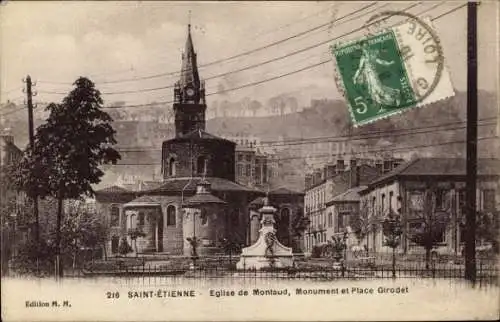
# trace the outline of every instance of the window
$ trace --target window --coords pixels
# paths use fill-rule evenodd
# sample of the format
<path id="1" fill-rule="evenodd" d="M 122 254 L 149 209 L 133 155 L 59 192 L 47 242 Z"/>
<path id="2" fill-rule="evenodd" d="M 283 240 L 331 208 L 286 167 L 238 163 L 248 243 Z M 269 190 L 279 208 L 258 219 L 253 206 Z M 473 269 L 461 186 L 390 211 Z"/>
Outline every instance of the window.
<path id="1" fill-rule="evenodd" d="M 251 176 L 251 164 L 247 164 L 246 167 L 246 176 L 249 177 Z"/>
<path id="2" fill-rule="evenodd" d="M 251 156 L 252 155 L 248 154 L 246 156 L 246 161 L 251 162 Z"/>
<path id="3" fill-rule="evenodd" d="M 139 212 L 138 217 L 138 225 L 140 226 L 144 226 L 144 220 L 145 216 L 143 212 Z"/>
<path id="4" fill-rule="evenodd" d="M 387 160 L 383 162 L 383 173 L 388 172 L 392 170 L 391 167 L 391 161 L 389 160 Z"/>
<path id="5" fill-rule="evenodd" d="M 115 235 L 111 237 L 111 252 L 112 254 L 116 254 L 118 252 L 119 242 L 119 237 Z"/>
<path id="6" fill-rule="evenodd" d="M 333 223 L 333 217 L 332 213 L 329 213 L 328 216 L 328 227 L 332 227 Z"/>
<path id="7" fill-rule="evenodd" d="M 491 210 L 495 209 L 495 202 L 496 204 L 495 196 L 496 198 L 495 193 L 496 193 L 494 189 L 485 189 L 483 192 L 483 209 L 486 210 Z"/>
<path id="8" fill-rule="evenodd" d="M 381 197 L 381 206 L 382 212 L 385 212 L 385 194 L 382 194 Z"/>
<path id="9" fill-rule="evenodd" d="M 170 204 L 167 208 L 167 225 L 170 226 L 175 226 L 176 224 L 176 210 L 175 206 L 171 205 Z"/>
<path id="10" fill-rule="evenodd" d="M 175 176 L 176 172 L 176 162 L 174 157 L 171 157 L 168 163 L 168 175 L 171 176 Z"/>
<path id="11" fill-rule="evenodd" d="M 424 207 L 424 196 L 423 192 L 419 191 L 415 191 L 410 193 L 410 209 L 414 211 L 423 211 Z"/>
<path id="12" fill-rule="evenodd" d="M 286 223 L 287 227 L 289 222 L 290 216 L 290 210 L 287 208 L 283 208 L 281 211 L 281 222 Z"/>
<path id="13" fill-rule="evenodd" d="M 237 164 L 237 173 L 239 177 L 242 177 L 244 175 L 243 172 L 243 165 L 241 164 Z"/>
<path id="14" fill-rule="evenodd" d="M 458 192 L 459 206 L 460 212 L 463 214 L 465 214 L 466 199 L 465 198 L 465 190 L 461 190 Z"/>
<path id="15" fill-rule="evenodd" d="M 394 194 L 393 191 L 390 191 L 389 194 L 389 198 L 388 205 L 390 211 L 392 209 L 393 195 Z"/>
<path id="16" fill-rule="evenodd" d="M 373 214 L 371 215 L 375 216 L 375 212 L 376 198 L 375 196 L 372 197 L 372 202 L 371 207 Z"/>
<path id="17" fill-rule="evenodd" d="M 120 212 L 119 207 L 114 205 L 114 206 L 111 207 L 110 221 L 110 225 L 113 227 L 119 226 L 119 218 Z"/>
<path id="18" fill-rule="evenodd" d="M 446 209 L 446 191 L 442 189 L 438 189 L 436 192 L 436 208 L 442 210 Z"/>
<path id="19" fill-rule="evenodd" d="M 202 174 L 200 175 L 206 174 L 206 158 L 203 156 L 199 156 L 197 160 L 197 174 Z"/>
<path id="20" fill-rule="evenodd" d="M 206 209 L 201 209 L 200 217 L 201 221 L 202 226 L 203 225 L 207 225 L 208 221 L 208 217 L 207 214 Z"/>

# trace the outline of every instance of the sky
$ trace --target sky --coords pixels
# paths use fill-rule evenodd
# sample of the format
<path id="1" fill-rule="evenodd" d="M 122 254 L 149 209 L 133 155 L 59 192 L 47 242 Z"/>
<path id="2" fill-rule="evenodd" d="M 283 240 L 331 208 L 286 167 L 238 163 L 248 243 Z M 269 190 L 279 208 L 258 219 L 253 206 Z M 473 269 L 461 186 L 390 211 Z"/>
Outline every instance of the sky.
<path id="1" fill-rule="evenodd" d="M 192 25 L 192 34 L 199 65 L 225 60 L 200 68 L 201 78 L 208 78 L 278 57 L 339 36 L 361 26 L 376 12 L 387 10 L 402 10 L 415 3 L 408 11 L 413 14 L 435 17 L 463 5 L 463 1 L 411 3 L 337 2 L 264 2 L 243 3 L 143 2 L 126 1 L 120 2 L 6 2 L 0 6 L 0 76 L 0 102 L 11 101 L 23 103 L 22 78 L 29 74 L 36 83 L 37 102 L 59 101 L 71 88 L 71 84 L 79 76 L 89 77 L 101 91 L 106 103 L 120 101 L 128 105 L 172 100 L 173 91 L 170 87 L 177 80 L 189 19 Z M 328 63 L 261 84 L 210 96 L 207 102 L 225 99 L 235 101 L 248 97 L 263 100 L 281 93 L 293 93 L 304 103 L 313 98 L 341 98 L 335 85 L 333 63 Z M 293 72 L 331 58 L 328 43 L 258 67 L 207 80 L 207 93 L 236 87 Z M 434 25 L 441 40 L 452 83 L 457 90 L 466 90 L 466 6 L 462 8 L 434 21 Z M 479 8 L 479 88 L 498 93 L 498 26 L 499 4 L 495 1 L 484 1 Z M 228 60 L 224 59 L 286 38 L 329 22 L 327 26 L 247 55 Z M 344 41 L 362 36 L 366 33 L 364 29 L 337 40 Z M 137 93 L 115 93 L 122 91 L 141 91 Z M 143 91 L 151 88 L 163 88 L 155 91 Z M 341 18 L 357 10 L 361 10 L 355 14 Z"/>

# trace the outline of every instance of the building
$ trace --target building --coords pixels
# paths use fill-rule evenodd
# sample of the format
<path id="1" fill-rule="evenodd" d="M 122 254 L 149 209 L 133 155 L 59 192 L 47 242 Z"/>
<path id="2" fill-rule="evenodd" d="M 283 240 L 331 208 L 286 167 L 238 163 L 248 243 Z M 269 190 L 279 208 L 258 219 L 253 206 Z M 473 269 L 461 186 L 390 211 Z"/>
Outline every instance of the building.
<path id="1" fill-rule="evenodd" d="M 442 158 L 417 158 L 406 163 L 369 183 L 366 188 L 360 192 L 360 206 L 367 208 L 369 216 L 376 223 L 375 228 L 370 230 L 364 241 L 371 252 L 388 251 L 383 245 L 383 237 L 380 227 L 380 221 L 388 212 L 393 211 L 401 216 L 403 225 L 403 234 L 400 248 L 403 253 L 420 252 L 424 250 L 409 239 L 410 231 L 433 217 L 443 213 L 449 220 L 447 227 L 440 235 L 440 241 L 437 245 L 442 251 L 453 254 L 459 254 L 463 243 L 463 227 L 465 212 L 465 193 L 466 159 Z M 500 207 L 500 159 L 478 159 L 477 206 L 478 211 L 498 211 Z"/>
<path id="2" fill-rule="evenodd" d="M 310 224 L 304 236 L 305 251 L 310 252 L 315 245 L 325 244 L 333 235 L 339 231 L 339 226 L 333 223 L 339 223 L 339 212 L 335 205 L 331 203 L 334 198 L 352 188 L 367 184 L 377 177 L 380 173 L 376 168 L 366 163 L 358 164 L 355 159 L 351 159 L 347 168 L 343 159 L 339 159 L 335 165 L 326 165 L 323 170 L 317 169 L 311 174 L 306 176 L 305 207 L 305 217 L 309 219 Z"/>
<path id="3" fill-rule="evenodd" d="M 0 210 L 2 218 L 1 233 L 2 275 L 7 274 L 8 270 L 8 262 L 11 256 L 16 254 L 18 245 L 22 244 L 28 239 L 30 223 L 29 216 L 31 212 L 28 199 L 24 192 L 20 192 L 12 188 L 12 185 L 7 182 L 6 171 L 20 162 L 23 155 L 22 150 L 17 147 L 14 142 L 14 138 L 9 129 L 5 129 L 0 135 Z"/>
<path id="4" fill-rule="evenodd" d="M 108 247 L 111 254 L 116 254 L 119 244 L 123 238 L 136 245 L 139 253 L 152 253 L 159 252 L 178 255 L 191 255 L 191 247 L 187 239 L 195 237 L 200 241 L 198 248 L 199 255 L 208 255 L 222 252 L 224 239 L 243 246 L 250 244 L 250 220 L 249 213 L 252 201 L 266 194 L 262 191 L 252 187 L 250 179 L 244 185 L 237 182 L 237 156 L 243 155 L 244 171 L 250 170 L 248 178 L 253 178 L 257 157 L 252 151 L 237 151 L 235 142 L 205 132 L 206 112 L 205 87 L 198 74 L 197 58 L 191 36 L 189 25 L 185 50 L 183 54 L 180 79 L 174 86 L 174 99 L 175 137 L 162 143 L 162 164 L 163 182 L 157 186 L 146 190 L 118 187 L 111 187 L 95 192 L 99 210 L 109 221 L 112 232 Z M 290 194 L 278 200 L 284 204 L 295 204 L 296 194 Z M 141 231 L 140 237 L 133 241 L 132 237 Z M 289 207 L 291 219 L 294 215 L 293 207 Z"/>

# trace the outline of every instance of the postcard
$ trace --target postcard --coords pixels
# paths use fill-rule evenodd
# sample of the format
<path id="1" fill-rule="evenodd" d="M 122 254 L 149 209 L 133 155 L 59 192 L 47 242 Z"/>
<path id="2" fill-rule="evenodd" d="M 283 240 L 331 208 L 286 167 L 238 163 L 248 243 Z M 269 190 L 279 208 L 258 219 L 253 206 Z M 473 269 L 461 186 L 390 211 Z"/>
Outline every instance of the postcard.
<path id="1" fill-rule="evenodd" d="M 1 312 L 4 321 L 374 321 L 500 319 L 498 277 L 500 205 L 499 3 L 495 1 L 336 1 L 304 2 L 284 1 L 188 2 L 166 1 L 7 1 L 0 3 L 0 132 Z"/>

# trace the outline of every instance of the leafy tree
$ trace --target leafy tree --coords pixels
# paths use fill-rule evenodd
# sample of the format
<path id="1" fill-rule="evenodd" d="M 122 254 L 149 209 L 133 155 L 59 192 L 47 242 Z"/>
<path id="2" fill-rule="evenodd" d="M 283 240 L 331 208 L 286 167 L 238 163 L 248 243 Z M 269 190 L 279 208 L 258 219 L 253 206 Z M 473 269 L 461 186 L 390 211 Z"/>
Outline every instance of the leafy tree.
<path id="1" fill-rule="evenodd" d="M 51 103 L 46 108 L 50 113 L 46 122 L 37 128 L 34 146 L 29 146 L 21 162 L 17 176 L 16 184 L 31 195 L 37 195 L 41 197 L 52 197 L 58 200 L 55 246 L 57 256 L 61 255 L 61 228 L 63 217 L 63 200 L 68 199 L 77 199 L 84 195 L 92 196 L 94 192 L 91 185 L 99 183 L 104 173 L 98 167 L 103 164 L 114 163 L 120 159 L 120 154 L 111 146 L 116 143 L 114 130 L 111 125 L 112 119 L 102 108 L 103 103 L 100 93 L 89 79 L 81 77 L 74 82 L 75 87 L 59 104 Z M 60 264 L 59 275 L 63 275 L 63 268 Z"/>
<path id="2" fill-rule="evenodd" d="M 436 189 L 433 185 L 423 193 L 423 211 L 413 218 L 412 219 L 415 225 L 409 230 L 409 239 L 418 245 L 424 247 L 425 251 L 425 257 L 426 269 L 429 269 L 430 263 L 430 257 L 432 249 L 440 242 L 442 236 L 445 231 L 450 219 L 449 213 L 445 211 L 436 211 Z"/>
<path id="3" fill-rule="evenodd" d="M 380 208 L 372 209 L 372 208 L 367 201 L 363 201 L 359 207 L 359 211 L 355 212 L 350 220 L 350 225 L 351 229 L 355 235 L 359 242 L 366 238 L 366 249 L 369 249 L 369 239 L 365 237 L 367 237 L 370 232 L 375 232 L 377 228 L 378 223 L 382 218 L 382 212 Z"/>
<path id="4" fill-rule="evenodd" d="M 61 230 L 61 243 L 63 246 L 62 253 L 71 254 L 73 258 L 73 266 L 74 268 L 78 257 L 78 252 L 82 249 L 89 249 L 93 250 L 99 248 L 105 249 L 105 243 L 107 239 L 109 231 L 107 226 L 101 217 L 97 215 L 94 211 L 90 211 L 84 207 L 83 202 L 76 200 L 72 200 L 67 207 Z"/>

